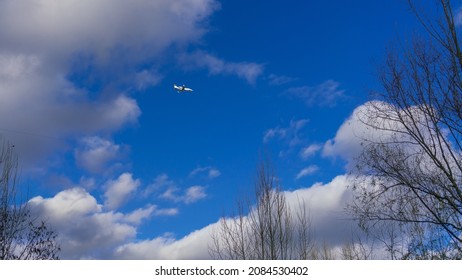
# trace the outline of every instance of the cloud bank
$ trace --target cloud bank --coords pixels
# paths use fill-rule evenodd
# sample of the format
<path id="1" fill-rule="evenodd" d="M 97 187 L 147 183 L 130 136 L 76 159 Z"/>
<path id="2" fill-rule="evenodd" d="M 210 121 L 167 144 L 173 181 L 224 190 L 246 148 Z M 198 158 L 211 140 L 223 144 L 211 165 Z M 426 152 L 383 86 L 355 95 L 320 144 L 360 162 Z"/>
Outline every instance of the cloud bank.
<path id="1" fill-rule="evenodd" d="M 305 202 L 306 209 L 312 220 L 312 226 L 316 236 L 320 238 L 332 247 L 343 245 L 350 238 L 352 233 L 353 223 L 351 219 L 345 215 L 344 210 L 345 205 L 351 200 L 351 192 L 347 187 L 351 182 L 351 178 L 347 176 L 337 176 L 330 182 L 326 184 L 318 183 L 310 187 L 286 192 L 284 194 L 295 215 L 298 210 L 297 206 L 301 201 Z M 220 222 L 216 222 L 197 230 L 181 238 L 176 238 L 170 235 L 163 236 L 136 242 L 129 242 L 118 247 L 115 251 L 114 257 L 125 259 L 211 259 L 208 250 L 211 240 L 212 233 L 217 232 L 220 226 Z"/>

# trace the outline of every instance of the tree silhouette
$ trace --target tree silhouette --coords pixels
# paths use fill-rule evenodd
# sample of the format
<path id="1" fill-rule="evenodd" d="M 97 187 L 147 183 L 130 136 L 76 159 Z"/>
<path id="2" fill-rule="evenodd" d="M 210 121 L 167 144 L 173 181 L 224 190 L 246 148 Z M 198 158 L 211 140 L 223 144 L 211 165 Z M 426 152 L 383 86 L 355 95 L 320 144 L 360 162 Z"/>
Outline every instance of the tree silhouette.
<path id="1" fill-rule="evenodd" d="M 44 221 L 40 221 L 32 215 L 27 203 L 21 203 L 18 198 L 16 189 L 17 179 L 18 159 L 15 153 L 14 145 L 4 142 L 1 148 L 0 155 L 0 170 L 1 174 L 0 181 L 0 260 L 14 259 L 18 260 L 45 259 L 58 259 L 58 253 L 60 248 L 56 241 L 57 234 L 50 229 Z"/>
<path id="2" fill-rule="evenodd" d="M 427 31 L 427 36 L 422 36 L 414 40 L 411 47 L 400 52 L 390 53 L 381 74 L 380 78 L 384 91 L 377 96 L 380 101 L 369 102 L 359 113 L 359 117 L 374 137 L 363 134 L 363 151 L 359 159 L 358 170 L 374 178 L 371 182 L 357 181 L 353 188 L 356 192 L 356 198 L 350 209 L 358 218 L 365 229 L 387 229 L 387 237 L 382 230 L 381 237 L 389 251 L 392 258 L 433 259 L 462 258 L 462 53 L 454 13 L 449 0 L 438 0 L 437 5 L 442 14 L 442 20 L 432 22 L 414 2 L 409 1 L 411 7 Z"/>

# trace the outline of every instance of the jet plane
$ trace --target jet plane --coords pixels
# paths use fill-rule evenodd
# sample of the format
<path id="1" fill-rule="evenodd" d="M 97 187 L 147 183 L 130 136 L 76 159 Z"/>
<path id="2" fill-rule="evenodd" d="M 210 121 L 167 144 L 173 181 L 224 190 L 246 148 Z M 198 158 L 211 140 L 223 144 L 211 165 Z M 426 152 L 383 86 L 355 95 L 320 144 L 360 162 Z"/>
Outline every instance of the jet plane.
<path id="1" fill-rule="evenodd" d="M 177 90 L 178 93 L 185 92 L 185 91 L 187 92 L 191 92 L 194 91 L 190 88 L 185 87 L 185 85 L 179 86 L 178 87 L 175 83 L 173 86 L 173 87 L 176 91 Z"/>

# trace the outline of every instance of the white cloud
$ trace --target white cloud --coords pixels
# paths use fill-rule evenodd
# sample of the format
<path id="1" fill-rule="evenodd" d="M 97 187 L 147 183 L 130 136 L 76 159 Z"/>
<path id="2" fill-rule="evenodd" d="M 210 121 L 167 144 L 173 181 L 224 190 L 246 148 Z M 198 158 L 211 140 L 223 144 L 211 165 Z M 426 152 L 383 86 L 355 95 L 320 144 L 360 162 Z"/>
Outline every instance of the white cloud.
<path id="1" fill-rule="evenodd" d="M 125 216 L 123 220 L 128 223 L 130 224 L 139 225 L 143 219 L 149 218 L 153 213 L 154 212 L 156 207 L 153 205 L 148 205 L 147 207 L 138 209 L 126 215 Z"/>
<path id="2" fill-rule="evenodd" d="M 297 80 L 297 78 L 281 75 L 271 74 L 268 76 L 269 84 L 272 85 L 278 86 L 293 82 L 293 81 Z"/>
<path id="3" fill-rule="evenodd" d="M 137 228 L 142 221 L 156 215 L 177 215 L 177 208 L 161 209 L 154 205 L 149 205 L 126 214 L 112 211 L 105 212 L 103 208 L 92 195 L 83 189 L 78 187 L 62 191 L 51 198 L 34 197 L 29 203 L 34 214 L 38 214 L 43 218 L 59 233 L 58 238 L 62 245 L 61 258 L 66 259 L 82 259 L 89 258 L 104 259 L 108 258 L 125 259 L 210 259 L 208 249 L 210 245 L 212 233 L 219 229 L 220 223 L 216 222 L 199 229 L 181 238 L 176 238 L 170 234 L 143 240 L 136 240 Z M 346 176 L 338 176 L 327 184 L 317 183 L 309 187 L 283 192 L 295 216 L 300 209 L 298 203 L 303 202 L 311 218 L 311 224 L 317 239 L 331 246 L 341 246 L 346 241 L 350 241 L 351 234 L 356 224 L 343 211 L 346 204 L 351 201 L 351 190 L 346 187 L 352 183 L 353 178 Z M 201 193 L 200 188 L 190 188 L 190 194 Z"/>
<path id="4" fill-rule="evenodd" d="M 355 178 L 345 175 L 341 175 L 336 177 L 326 184 L 318 183 L 306 188 L 302 188 L 297 190 L 285 193 L 288 204 L 292 206 L 294 211 L 298 211 L 297 206 L 299 202 L 304 202 L 307 213 L 309 213 L 315 236 L 319 242 L 325 242 L 332 246 L 339 245 L 343 245 L 346 241 L 350 241 L 353 231 L 357 230 L 357 224 L 345 211 L 346 205 L 352 201 L 352 191 L 348 188 L 352 183 Z"/>
<path id="5" fill-rule="evenodd" d="M 272 128 L 267 130 L 264 134 L 263 141 L 265 143 L 269 141 L 274 138 L 278 138 L 281 139 L 285 138 L 287 133 L 287 129 L 285 128 L 275 127 L 277 128 Z"/>
<path id="6" fill-rule="evenodd" d="M 340 83 L 333 80 L 328 80 L 316 86 L 307 86 L 295 87 L 288 89 L 285 93 L 290 96 L 293 96 L 300 99 L 304 100 L 307 106 L 333 107 L 341 100 L 346 99 L 345 90 L 340 89 Z"/>
<path id="7" fill-rule="evenodd" d="M 425 165 L 431 162 L 420 150 L 420 145 L 417 140 L 413 139 L 407 129 L 415 130 L 413 133 L 420 133 L 420 137 L 430 146 L 439 141 L 448 141 L 443 139 L 436 139 L 442 136 L 436 136 L 427 122 L 426 116 L 422 113 L 422 109 L 417 106 L 410 107 L 403 111 L 386 102 L 378 101 L 370 101 L 358 106 L 339 128 L 334 138 L 325 142 L 322 153 L 326 157 L 334 158 L 339 157 L 343 159 L 347 162 L 346 168 L 351 171 L 356 166 L 358 157 L 360 156 L 365 146 L 372 143 L 380 143 L 388 145 L 388 149 L 402 149 L 401 151 L 409 155 L 406 160 L 414 159 L 421 163 Z M 416 127 L 410 126 L 406 129 L 401 121 L 407 122 L 408 124 L 415 123 Z M 425 167 L 421 166 L 422 170 L 431 170 L 431 164 Z M 436 155 L 441 156 L 441 150 L 439 150 Z M 417 160 L 417 155 L 423 155 Z M 412 115 L 413 120 L 410 120 L 410 115 Z"/>
<path id="8" fill-rule="evenodd" d="M 180 239 L 176 239 L 170 235 L 155 238 L 148 240 L 144 240 L 137 242 L 128 243 L 118 247 L 115 254 L 115 258 L 126 259 L 183 259 L 187 260 L 196 259 L 211 259 L 208 251 L 210 239 L 213 231 L 219 224 L 215 223 L 195 231 Z"/>
<path id="9" fill-rule="evenodd" d="M 207 196 L 205 192 L 205 188 L 202 186 L 201 186 L 195 185 L 197 186 L 192 186 L 187 189 L 183 198 L 184 202 L 187 204 L 193 203 L 199 200 L 203 199 Z"/>
<path id="10" fill-rule="evenodd" d="M 36 197 L 30 200 L 31 207 L 35 213 L 39 213 L 59 235 L 58 235 L 61 246 L 61 257 L 65 259 L 68 258 L 107 258 L 113 247 L 128 240 L 136 236 L 136 228 L 128 223 L 122 223 L 123 215 L 119 213 L 107 212 L 102 212 L 102 206 L 97 203 L 96 199 L 84 190 L 80 188 L 74 188 L 60 192 L 52 198 L 45 199 L 41 197 Z"/>
<path id="11" fill-rule="evenodd" d="M 174 216 L 178 214 L 179 210 L 176 208 L 170 208 L 160 209 L 155 205 L 149 205 L 144 208 L 141 208 L 134 211 L 124 216 L 124 221 L 125 221 L 130 224 L 139 225 L 143 220 L 148 218 L 152 216 Z"/>
<path id="12" fill-rule="evenodd" d="M 208 173 L 208 177 L 211 179 L 218 177 L 222 174 L 221 173 L 218 169 L 213 168 L 211 169 L 210 169 Z"/>
<path id="13" fill-rule="evenodd" d="M 91 137 L 86 137 L 81 140 L 81 146 L 75 150 L 74 154 L 76 159 L 77 164 L 87 170 L 93 173 L 101 173 L 107 167 L 108 163 L 120 157 L 121 155 L 121 147 L 109 140 L 108 140 L 95 136 Z"/>
<path id="14" fill-rule="evenodd" d="M 148 196 L 156 192 L 162 191 L 164 189 L 176 188 L 176 184 L 173 180 L 169 179 L 168 175 L 164 173 L 162 173 L 155 178 L 152 184 L 148 185 L 145 189 L 143 193 L 144 196 Z"/>
<path id="15" fill-rule="evenodd" d="M 226 61 L 208 53 L 201 51 L 197 51 L 191 54 L 184 54 L 178 58 L 180 62 L 186 69 L 197 68 L 204 68 L 208 70 L 211 75 L 216 75 L 220 74 L 229 75 L 235 75 L 240 78 L 244 79 L 250 84 L 255 84 L 257 78 L 261 76 L 264 68 L 262 64 L 255 63 L 251 62 L 230 62 Z"/>
<path id="16" fill-rule="evenodd" d="M 108 181 L 105 185 L 106 191 L 104 194 L 105 200 L 104 204 L 106 208 L 110 210 L 114 210 L 118 208 L 125 202 L 129 199 L 131 195 L 135 192 L 140 185 L 139 179 L 134 180 L 131 173 L 123 173 L 115 180 Z"/>
<path id="17" fill-rule="evenodd" d="M 315 233 L 315 238 L 333 247 L 343 245 L 346 241 L 350 241 L 352 230 L 355 226 L 354 222 L 343 211 L 345 206 L 351 199 L 351 191 L 346 187 L 352 183 L 352 178 L 345 176 L 338 176 L 330 182 L 326 184 L 317 183 L 312 186 L 292 191 L 284 192 L 288 203 L 295 215 L 299 208 L 299 203 L 304 201 L 306 209 L 312 220 L 311 224 Z M 125 244 L 117 248 L 115 258 L 130 259 L 210 259 L 208 249 L 212 241 L 211 237 L 213 232 L 217 232 L 220 226 L 220 222 L 215 222 L 178 239 L 173 236 L 169 235 L 159 237 Z"/>
<path id="18" fill-rule="evenodd" d="M 60 192 L 53 197 L 49 198 L 44 198 L 40 196 L 32 198 L 29 202 L 33 215 L 37 215 L 42 219 L 46 220 L 48 224 L 54 231 L 58 233 L 58 241 L 61 246 L 60 258 L 65 259 L 101 259 L 114 258 L 114 249 L 131 241 L 136 237 L 137 232 L 137 228 L 144 220 L 153 216 L 168 215 L 174 215 L 178 212 L 173 208 L 167 209 L 160 209 L 154 205 L 147 205 L 146 207 L 137 209 L 132 212 L 126 214 L 119 212 L 109 211 L 105 211 L 102 205 L 97 202 L 96 198 L 82 188 L 78 187 L 74 187 Z"/>
<path id="19" fill-rule="evenodd" d="M 154 211 L 154 215 L 157 216 L 175 216 L 179 213 L 179 209 L 177 208 L 165 208 L 163 209 L 157 209 Z"/>
<path id="20" fill-rule="evenodd" d="M 312 144 L 302 149 L 302 151 L 300 153 L 300 157 L 305 160 L 312 156 L 319 151 L 322 147 L 320 144 Z"/>
<path id="21" fill-rule="evenodd" d="M 314 174 L 315 173 L 319 170 L 319 167 L 315 165 L 311 165 L 307 167 L 302 169 L 296 176 L 296 178 L 297 180 L 303 177 Z"/>
<path id="22" fill-rule="evenodd" d="M 159 197 L 164 199 L 171 200 L 177 202 L 182 200 L 182 196 L 177 193 L 181 190 L 176 186 L 176 185 L 174 186 L 169 186 L 166 190 L 162 192 Z"/>
<path id="23" fill-rule="evenodd" d="M 190 187 L 185 189 L 181 189 L 174 181 L 169 178 L 167 174 L 164 173 L 159 175 L 155 178 L 153 183 L 148 186 L 144 191 L 144 196 L 148 196 L 154 193 L 159 194 L 158 197 L 164 199 L 172 201 L 176 203 L 181 203 L 190 204 L 198 201 L 207 197 L 206 191 L 204 186 L 196 185 Z M 209 178 L 214 178 L 214 173 L 212 171 L 212 177 L 210 177 L 210 172 L 215 169 L 207 167 L 206 169 L 201 169 L 201 168 L 193 170 L 190 176 L 194 176 L 198 173 L 203 172 L 208 172 Z"/>
<path id="24" fill-rule="evenodd" d="M 88 214 L 93 213 L 99 212 L 102 210 L 102 206 L 97 203 L 96 199 L 83 189 L 81 188 L 72 188 L 65 191 L 63 191 L 55 195 L 53 199 L 45 199 L 39 196 L 32 198 L 29 202 L 33 205 L 40 204 L 44 207 L 49 211 L 48 216 L 54 220 L 58 220 L 62 221 L 66 220 L 66 217 L 79 216 L 84 216 Z"/>
<path id="25" fill-rule="evenodd" d="M 205 167 L 199 167 L 191 171 L 189 175 L 191 177 L 195 176 L 201 173 L 205 173 L 209 179 L 213 179 L 220 176 L 221 174 L 221 172 L 216 168 L 211 166 L 207 166 Z"/>
<path id="26" fill-rule="evenodd" d="M 380 142 L 385 143 L 400 136 L 400 141 L 413 141 L 410 139 L 405 139 L 402 137 L 410 137 L 400 133 L 395 133 L 400 130 L 404 130 L 402 126 L 399 122 L 393 120 L 394 116 L 390 115 L 384 116 L 382 110 L 388 111 L 388 114 L 397 113 L 392 109 L 386 107 L 393 106 L 387 103 L 379 101 L 371 101 L 357 107 L 350 116 L 344 122 L 337 131 L 335 137 L 325 142 L 322 152 L 323 156 L 328 157 L 340 157 L 347 161 L 347 167 L 352 168 L 357 158 L 363 150 L 363 145 L 365 141 Z M 415 118 L 419 118 L 420 114 L 416 108 Z M 372 119 L 371 116 L 382 116 L 383 118 Z M 373 124 L 377 127 L 375 128 L 365 123 Z"/>
<path id="27" fill-rule="evenodd" d="M 203 199 L 207 197 L 207 195 L 205 191 L 205 187 L 197 185 L 190 187 L 183 191 L 177 187 L 175 186 L 171 186 L 166 189 L 160 196 L 161 198 L 173 201 L 178 203 L 179 202 L 187 204 L 190 204 L 198 201 Z"/>
<path id="28" fill-rule="evenodd" d="M 362 107 L 357 107 L 354 111 L 350 117 L 343 123 L 337 131 L 336 136 L 332 139 L 328 140 L 324 145 L 322 153 L 324 155 L 322 156 L 333 157 L 339 156 L 349 161 L 353 159 L 358 156 L 362 149 L 361 146 L 361 140 L 358 136 L 358 134 L 361 135 L 363 130 L 365 130 L 365 125 L 359 121 L 358 117 L 358 113 Z"/>

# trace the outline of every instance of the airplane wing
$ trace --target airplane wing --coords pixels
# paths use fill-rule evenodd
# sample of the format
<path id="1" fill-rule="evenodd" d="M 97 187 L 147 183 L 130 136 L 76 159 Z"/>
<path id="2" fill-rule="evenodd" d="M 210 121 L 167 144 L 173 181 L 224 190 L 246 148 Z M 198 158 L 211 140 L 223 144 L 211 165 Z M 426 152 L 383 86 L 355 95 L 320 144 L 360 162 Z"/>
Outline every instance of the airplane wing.
<path id="1" fill-rule="evenodd" d="M 184 85 L 182 86 L 178 86 L 175 84 L 174 83 L 173 88 L 176 90 L 180 93 L 180 92 L 189 91 L 187 92 L 191 92 L 194 91 L 190 88 L 185 87 Z"/>

